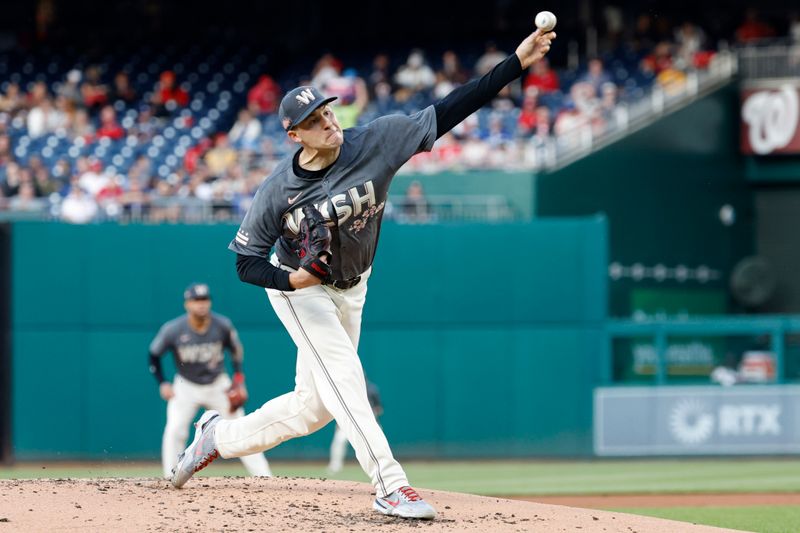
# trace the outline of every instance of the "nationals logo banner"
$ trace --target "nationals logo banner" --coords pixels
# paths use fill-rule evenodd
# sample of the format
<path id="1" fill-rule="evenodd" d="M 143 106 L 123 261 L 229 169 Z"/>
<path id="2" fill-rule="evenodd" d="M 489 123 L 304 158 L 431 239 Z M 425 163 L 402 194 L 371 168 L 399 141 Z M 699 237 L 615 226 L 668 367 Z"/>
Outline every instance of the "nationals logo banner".
<path id="1" fill-rule="evenodd" d="M 762 80 L 756 84 L 745 86 L 741 94 L 741 149 L 744 154 L 753 155 L 788 154 L 800 154 L 800 84 L 795 80 L 776 80 Z"/>

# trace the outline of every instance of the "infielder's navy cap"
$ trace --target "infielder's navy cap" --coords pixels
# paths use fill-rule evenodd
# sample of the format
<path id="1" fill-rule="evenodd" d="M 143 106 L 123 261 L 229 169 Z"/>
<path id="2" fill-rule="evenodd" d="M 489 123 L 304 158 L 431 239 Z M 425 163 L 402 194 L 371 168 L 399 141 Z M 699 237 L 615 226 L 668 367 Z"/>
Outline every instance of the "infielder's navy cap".
<path id="1" fill-rule="evenodd" d="M 186 288 L 184 292 L 184 300 L 207 299 L 211 298 L 210 291 L 208 285 L 203 283 L 193 283 Z"/>
<path id="2" fill-rule="evenodd" d="M 289 91 L 282 99 L 279 109 L 279 115 L 282 126 L 287 131 L 296 126 L 309 116 L 313 111 L 321 106 L 337 99 L 337 97 L 333 97 L 325 98 L 317 88 L 310 86 L 302 86 Z"/>

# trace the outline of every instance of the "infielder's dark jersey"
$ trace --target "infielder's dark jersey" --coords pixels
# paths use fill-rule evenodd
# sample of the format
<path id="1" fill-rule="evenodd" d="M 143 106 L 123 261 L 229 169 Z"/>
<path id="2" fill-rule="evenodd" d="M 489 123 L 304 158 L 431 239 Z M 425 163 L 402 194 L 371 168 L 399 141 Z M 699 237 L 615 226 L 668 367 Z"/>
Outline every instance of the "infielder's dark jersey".
<path id="1" fill-rule="evenodd" d="M 150 354 L 161 357 L 168 351 L 172 351 L 175 358 L 177 372 L 186 379 L 197 384 L 210 384 L 224 371 L 224 348 L 229 349 L 233 358 L 239 361 L 243 358 L 243 348 L 239 340 L 237 332 L 229 319 L 221 315 L 211 313 L 211 323 L 207 331 L 202 335 L 189 327 L 187 315 L 183 315 L 167 322 L 162 326 L 150 345 Z"/>
<path id="2" fill-rule="evenodd" d="M 299 260 L 291 244 L 298 232 L 304 205 L 313 204 L 329 222 L 332 235 L 332 278 L 339 280 L 354 278 L 367 270 L 373 262 L 383 213 L 390 183 L 397 170 L 417 152 L 431 150 L 437 134 L 435 109 L 431 106 L 410 116 L 400 115 L 383 116 L 364 126 L 344 129 L 344 140 L 339 157 L 320 180 L 295 175 L 292 156 L 285 158 L 261 185 L 229 249 L 241 255 L 267 257 L 274 244 L 280 262 L 295 268 L 299 268 Z"/>

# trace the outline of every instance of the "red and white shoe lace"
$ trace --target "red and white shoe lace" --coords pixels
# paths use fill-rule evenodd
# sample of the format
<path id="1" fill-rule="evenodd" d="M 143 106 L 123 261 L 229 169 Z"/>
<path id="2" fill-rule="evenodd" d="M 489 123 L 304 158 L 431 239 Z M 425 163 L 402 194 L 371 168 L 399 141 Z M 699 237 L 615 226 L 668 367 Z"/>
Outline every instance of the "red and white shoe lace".
<path id="1" fill-rule="evenodd" d="M 406 500 L 411 502 L 423 500 L 414 489 L 409 486 L 398 488 L 398 492 L 403 495 Z"/>
<path id="2" fill-rule="evenodd" d="M 198 472 L 206 467 L 217 458 L 221 456 L 216 449 L 215 450 L 202 459 L 195 467 L 194 472 Z"/>

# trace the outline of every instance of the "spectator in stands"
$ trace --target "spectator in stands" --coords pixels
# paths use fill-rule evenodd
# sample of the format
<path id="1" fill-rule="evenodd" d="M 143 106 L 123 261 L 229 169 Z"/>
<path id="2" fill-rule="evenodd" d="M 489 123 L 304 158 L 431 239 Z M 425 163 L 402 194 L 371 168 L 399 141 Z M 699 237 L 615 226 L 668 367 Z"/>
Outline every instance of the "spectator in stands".
<path id="1" fill-rule="evenodd" d="M 537 110 L 538 108 L 538 90 L 532 86 L 525 90 L 525 95 L 522 103 L 522 107 L 517 122 L 517 130 L 519 134 L 524 137 L 528 137 L 532 135 L 536 127 L 538 118 Z"/>
<path id="2" fill-rule="evenodd" d="M 11 142 L 10 137 L 4 133 L 0 135 L 0 169 L 5 168 L 8 164 L 14 160 L 14 159 L 11 147 Z"/>
<path id="3" fill-rule="evenodd" d="M 394 110 L 395 104 L 391 86 L 388 82 L 379 82 L 374 88 L 374 92 L 373 105 L 376 112 L 380 115 L 388 114 Z"/>
<path id="4" fill-rule="evenodd" d="M 103 138 L 108 138 L 114 141 L 124 138 L 125 134 L 124 130 L 117 121 L 115 109 L 111 105 L 107 105 L 102 108 L 100 115 L 100 126 L 96 133 L 98 139 Z"/>
<path id="5" fill-rule="evenodd" d="M 761 20 L 756 9 L 750 8 L 745 11 L 745 18 L 741 25 L 737 28 L 735 33 L 737 41 L 744 44 L 753 42 L 775 36 L 775 31 L 773 27 Z"/>
<path id="6" fill-rule="evenodd" d="M 343 129 L 355 126 L 357 124 L 358 118 L 366 107 L 369 101 L 368 91 L 365 80 L 359 77 L 354 69 L 346 69 L 341 77 L 331 79 L 326 86 L 325 94 L 328 96 L 337 96 L 339 99 L 336 106 L 336 115 L 340 125 Z"/>
<path id="7" fill-rule="evenodd" d="M 75 224 L 85 224 L 90 222 L 94 219 L 98 212 L 98 206 L 92 197 L 81 189 L 82 188 L 73 182 L 67 195 L 61 203 L 61 217 L 64 221 Z"/>
<path id="8" fill-rule="evenodd" d="M 63 127 L 66 121 L 66 117 L 54 107 L 50 98 L 44 98 L 41 102 L 30 110 L 27 117 L 27 123 L 28 135 L 32 138 L 36 138 L 56 131 L 59 127 Z"/>
<path id="9" fill-rule="evenodd" d="M 281 91 L 279 85 L 268 75 L 264 74 L 259 77 L 258 82 L 249 90 L 247 98 L 248 108 L 253 115 L 258 116 L 274 113 L 277 109 L 281 96 Z"/>
<path id="10" fill-rule="evenodd" d="M 504 145 L 513 140 L 513 131 L 505 127 L 504 115 L 499 112 L 492 112 L 489 116 L 488 125 L 487 129 L 481 132 L 480 138 L 489 145 L 493 149 Z"/>
<path id="11" fill-rule="evenodd" d="M 691 67 L 696 66 L 695 56 L 702 51 L 705 43 L 705 34 L 699 27 L 687 21 L 682 24 L 675 32 L 675 38 L 676 48 L 675 59 L 679 62 L 678 67 L 684 70 Z"/>
<path id="12" fill-rule="evenodd" d="M 230 144 L 237 149 L 247 151 L 253 151 L 257 149 L 262 130 L 261 122 L 253 116 L 248 109 L 243 109 L 239 111 L 237 119 L 229 133 Z"/>
<path id="13" fill-rule="evenodd" d="M 672 44 L 667 41 L 660 41 L 655 47 L 652 52 L 643 58 L 640 64 L 640 68 L 643 72 L 657 75 L 665 70 L 673 68 L 672 49 Z"/>
<path id="14" fill-rule="evenodd" d="M 18 84 L 13 82 L 8 84 L 5 94 L 0 96 L 0 112 L 8 113 L 9 115 L 13 116 L 18 112 L 25 107 L 25 101 L 22 95 Z"/>
<path id="15" fill-rule="evenodd" d="M 5 172 L 5 178 L 0 183 L 0 191 L 4 197 L 9 198 L 15 196 L 19 190 L 21 170 L 19 165 L 16 162 L 12 161 L 6 165 Z"/>
<path id="16" fill-rule="evenodd" d="M 509 55 L 498 49 L 497 45 L 492 40 L 486 43 L 484 52 L 477 61 L 474 70 L 476 76 L 482 76 L 487 73 L 498 64 L 504 60 Z"/>
<path id="17" fill-rule="evenodd" d="M 560 82 L 557 73 L 550 67 L 548 59 L 546 57 L 534 64 L 531 71 L 524 80 L 523 89 L 527 91 L 528 88 L 532 87 L 536 88 L 539 94 L 542 94 L 558 90 L 560 89 Z"/>
<path id="18" fill-rule="evenodd" d="M 122 102 L 127 106 L 133 106 L 138 100 L 138 96 L 136 91 L 131 84 L 128 74 L 124 71 L 120 71 L 115 75 L 112 89 L 110 93 L 110 101 L 114 103 L 117 102 Z"/>
<path id="19" fill-rule="evenodd" d="M 42 165 L 34 170 L 33 171 L 34 184 L 38 196 L 47 197 L 53 193 L 57 193 L 60 189 L 60 184 L 53 180 L 47 167 Z"/>
<path id="20" fill-rule="evenodd" d="M 490 104 L 493 111 L 504 113 L 509 113 L 517 107 L 516 103 L 512 95 L 511 85 L 507 85 L 500 90 L 496 96 L 492 100 Z"/>
<path id="21" fill-rule="evenodd" d="M 121 199 L 124 193 L 122 185 L 124 181 L 121 175 L 115 174 L 108 179 L 106 183 L 98 192 L 96 196 L 96 200 L 100 209 L 104 212 L 107 217 L 112 218 L 118 218 L 122 213 L 122 206 Z"/>
<path id="22" fill-rule="evenodd" d="M 26 102 L 25 104 L 29 109 L 40 105 L 44 100 L 49 99 L 49 93 L 47 85 L 44 81 L 38 81 L 32 84 L 31 91 L 26 96 Z"/>
<path id="23" fill-rule="evenodd" d="M 537 116 L 534 130 L 533 131 L 532 140 L 537 144 L 544 144 L 551 136 L 551 113 L 549 108 L 545 106 L 539 106 L 536 110 L 536 114 Z"/>
<path id="24" fill-rule="evenodd" d="M 65 81 L 59 86 L 56 92 L 57 95 L 64 98 L 72 107 L 75 107 L 83 105 L 83 98 L 80 84 L 83 76 L 81 71 L 77 69 L 72 69 L 67 73 Z"/>
<path id="25" fill-rule="evenodd" d="M 388 84 L 391 90 L 392 76 L 390 70 L 390 60 L 388 55 L 384 53 L 379 53 L 373 58 L 372 69 L 366 80 L 369 93 L 370 100 L 375 100 L 377 97 L 377 87 L 381 84 Z"/>
<path id="26" fill-rule="evenodd" d="M 428 201 L 426 197 L 420 181 L 414 180 L 407 187 L 403 201 L 401 213 L 401 220 L 409 222 L 427 222 L 430 218 L 430 210 Z"/>
<path id="27" fill-rule="evenodd" d="M 460 164 L 459 159 L 461 156 L 462 148 L 460 144 L 451 132 L 447 132 L 437 140 L 431 153 L 439 168 L 451 168 Z"/>
<path id="28" fill-rule="evenodd" d="M 800 12 L 795 11 L 790 14 L 789 20 L 789 29 L 788 34 L 793 44 L 800 44 Z"/>
<path id="29" fill-rule="evenodd" d="M 393 79 L 398 87 L 395 97 L 398 101 L 405 101 L 416 93 L 422 91 L 427 91 L 432 89 L 436 81 L 435 73 L 427 63 L 422 50 L 414 49 L 409 55 L 406 63 L 401 66 Z"/>
<path id="30" fill-rule="evenodd" d="M 610 124 L 616 124 L 617 122 L 616 116 L 618 101 L 618 95 L 619 91 L 617 86 L 613 83 L 606 83 L 601 87 L 600 104 L 600 112 L 605 123 Z"/>
<path id="31" fill-rule="evenodd" d="M 168 70 L 161 73 L 159 80 L 155 88 L 151 102 L 156 116 L 169 116 L 177 109 L 186 106 L 189 102 L 189 94 L 185 89 L 177 85 L 175 73 Z"/>
<path id="32" fill-rule="evenodd" d="M 214 145 L 205 155 L 204 160 L 212 177 L 224 177 L 228 169 L 237 163 L 237 152 L 229 145 L 228 136 L 224 133 L 219 133 L 215 136 Z"/>
<path id="33" fill-rule="evenodd" d="M 17 195 L 11 198 L 8 203 L 8 208 L 13 211 L 41 212 L 47 207 L 47 202 L 36 196 L 36 190 L 34 186 L 31 182 L 25 182 L 21 184 Z"/>
<path id="34" fill-rule="evenodd" d="M 658 39 L 653 24 L 651 16 L 647 13 L 643 13 L 638 16 L 636 20 L 634 32 L 631 38 L 632 49 L 637 52 L 649 51 L 654 46 Z"/>
<path id="35" fill-rule="evenodd" d="M 598 58 L 593 58 L 589 60 L 587 72 L 578 78 L 578 81 L 587 83 L 593 87 L 595 94 L 599 94 L 601 86 L 605 83 L 612 82 L 611 76 L 606 72 L 602 60 Z"/>
<path id="36" fill-rule="evenodd" d="M 154 116 L 152 107 L 146 104 L 140 106 L 137 118 L 135 125 L 131 129 L 131 134 L 136 136 L 140 144 L 141 143 L 148 143 L 157 134 L 158 130 L 157 121 Z"/>
<path id="37" fill-rule="evenodd" d="M 76 110 L 72 119 L 72 122 L 67 124 L 67 131 L 70 138 L 74 140 L 75 139 L 82 138 L 87 145 L 95 140 L 95 129 L 90 119 L 86 109 L 81 108 Z"/>
<path id="38" fill-rule="evenodd" d="M 98 194 L 100 190 L 106 186 L 108 182 L 108 177 L 102 171 L 102 163 L 96 159 L 90 159 L 86 157 L 79 157 L 76 161 L 77 187 L 89 194 L 93 199 Z"/>
<path id="39" fill-rule="evenodd" d="M 127 188 L 119 198 L 119 203 L 121 204 L 124 214 L 131 218 L 138 219 L 142 217 L 146 210 L 146 207 L 150 200 L 148 195 L 144 190 L 142 184 L 142 180 L 137 176 L 130 175 L 128 180 L 128 184 Z"/>
<path id="40" fill-rule="evenodd" d="M 199 164 L 203 162 L 203 157 L 212 145 L 212 140 L 206 137 L 200 140 L 197 144 L 188 149 L 184 157 L 184 169 L 191 174 L 195 172 Z"/>
<path id="41" fill-rule="evenodd" d="M 439 72 L 456 87 L 465 83 L 470 79 L 467 71 L 462 65 L 459 57 L 455 51 L 451 50 L 446 50 L 442 56 L 442 66 Z"/>
<path id="42" fill-rule="evenodd" d="M 101 69 L 97 66 L 91 66 L 86 70 L 84 83 L 81 86 L 81 92 L 84 106 L 89 110 L 90 114 L 94 114 L 106 104 L 108 100 L 108 87 L 101 82 Z"/>
<path id="43" fill-rule="evenodd" d="M 443 54 L 442 61 L 442 68 L 436 72 L 436 83 L 433 90 L 433 95 L 435 99 L 441 99 L 448 95 L 452 90 L 461 85 L 467 80 L 466 72 L 462 67 L 456 52 L 449 50 Z"/>
<path id="44" fill-rule="evenodd" d="M 661 70 L 656 78 L 657 84 L 664 90 L 667 95 L 676 95 L 681 93 L 685 90 L 687 78 L 686 73 L 679 69 L 675 68 L 668 68 Z"/>
<path id="45" fill-rule="evenodd" d="M 65 158 L 61 158 L 57 160 L 53 168 L 52 179 L 63 182 L 68 180 L 71 174 L 71 165 L 69 160 Z"/>
<path id="46" fill-rule="evenodd" d="M 343 68 L 342 62 L 331 53 L 326 53 L 320 57 L 312 71 L 310 85 L 317 87 L 323 87 L 332 78 L 339 76 Z"/>
<path id="47" fill-rule="evenodd" d="M 558 141 L 559 145 L 567 149 L 576 148 L 582 145 L 582 137 L 590 123 L 589 117 L 580 111 L 573 102 L 570 102 L 561 109 L 556 117 L 553 129 Z"/>

